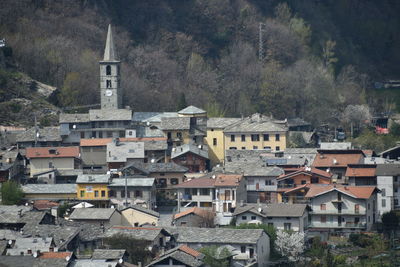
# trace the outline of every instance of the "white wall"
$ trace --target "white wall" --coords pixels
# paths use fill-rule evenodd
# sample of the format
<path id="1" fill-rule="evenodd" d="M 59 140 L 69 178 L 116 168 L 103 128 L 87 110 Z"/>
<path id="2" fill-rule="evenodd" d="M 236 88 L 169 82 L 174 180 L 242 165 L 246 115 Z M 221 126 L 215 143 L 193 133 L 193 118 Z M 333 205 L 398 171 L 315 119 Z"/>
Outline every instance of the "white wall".
<path id="1" fill-rule="evenodd" d="M 393 200 L 394 196 L 393 187 L 393 177 L 391 176 L 377 176 L 377 186 L 379 190 L 384 191 L 382 192 L 377 194 L 377 201 L 378 217 L 378 221 L 381 221 L 381 217 L 383 213 L 388 212 L 393 209 Z M 385 202 L 385 207 L 382 206 L 383 202 Z M 381 196 L 384 194 L 386 196 Z"/>

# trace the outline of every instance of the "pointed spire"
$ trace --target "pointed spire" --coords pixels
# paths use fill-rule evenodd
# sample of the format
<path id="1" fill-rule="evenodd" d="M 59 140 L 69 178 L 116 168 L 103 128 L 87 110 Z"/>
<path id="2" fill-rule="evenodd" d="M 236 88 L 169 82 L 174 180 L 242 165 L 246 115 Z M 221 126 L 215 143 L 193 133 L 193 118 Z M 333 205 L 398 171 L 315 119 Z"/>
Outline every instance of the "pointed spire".
<path id="1" fill-rule="evenodd" d="M 103 61 L 117 61 L 118 59 L 118 57 L 115 49 L 112 31 L 111 24 L 109 24 L 108 29 L 106 44 L 105 49 Z"/>

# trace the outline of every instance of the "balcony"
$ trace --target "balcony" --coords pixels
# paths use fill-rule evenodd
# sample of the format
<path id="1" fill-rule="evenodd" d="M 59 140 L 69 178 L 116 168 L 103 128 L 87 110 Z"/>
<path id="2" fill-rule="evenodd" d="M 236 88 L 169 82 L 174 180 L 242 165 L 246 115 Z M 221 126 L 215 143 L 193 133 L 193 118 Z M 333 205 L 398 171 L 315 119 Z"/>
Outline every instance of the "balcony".
<path id="1" fill-rule="evenodd" d="M 257 186 L 253 184 L 251 185 L 247 185 L 247 190 L 250 191 L 275 191 L 273 192 L 277 191 L 278 186 L 276 185 L 259 185 L 258 189 Z"/>
<path id="2" fill-rule="evenodd" d="M 310 214 L 319 215 L 317 214 L 326 215 L 348 215 L 361 216 L 366 215 L 366 211 L 345 210 L 329 209 L 331 210 L 314 210 L 309 212 Z"/>
<path id="3" fill-rule="evenodd" d="M 313 222 L 308 225 L 309 228 L 334 228 L 341 229 L 350 228 L 365 229 L 366 227 L 366 223 L 362 223 L 346 222 L 340 224 L 340 225 L 336 222 L 324 222 L 326 223 L 318 222 Z"/>

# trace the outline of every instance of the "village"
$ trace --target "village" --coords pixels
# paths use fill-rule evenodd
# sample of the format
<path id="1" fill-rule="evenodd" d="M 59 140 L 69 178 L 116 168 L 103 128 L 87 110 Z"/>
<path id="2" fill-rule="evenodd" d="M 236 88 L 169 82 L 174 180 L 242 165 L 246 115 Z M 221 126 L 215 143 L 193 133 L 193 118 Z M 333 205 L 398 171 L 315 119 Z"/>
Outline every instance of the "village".
<path id="1" fill-rule="evenodd" d="M 363 266 L 363 259 L 384 266 L 399 266 L 400 256 L 396 249 L 399 245 L 395 231 L 398 226 L 398 219 L 393 211 L 400 210 L 400 160 L 400 145 L 378 154 L 372 150 L 357 149 L 344 140 L 323 141 L 310 124 L 301 118 L 278 120 L 269 115 L 257 113 L 239 118 L 209 117 L 206 110 L 190 105 L 178 111 L 164 112 L 142 112 L 123 105 L 121 82 L 121 65 L 110 24 L 106 40 L 104 56 L 100 63 L 100 109 L 91 109 L 86 113 L 59 113 L 59 125 L 46 127 L 35 124 L 33 128 L 2 127 L 1 132 L 2 142 L 8 144 L 0 152 L 0 181 L 19 197 L 17 203 L 2 203 L 0 207 L 0 266 L 98 266 L 188 266 L 192 267 L 219 266 L 304 266 L 348 266 Z M 294 136 L 301 136 L 306 143 L 304 147 L 291 147 L 288 140 Z M 362 244 L 361 239 L 366 243 L 380 243 L 380 248 Z M 336 265 L 324 265 L 329 256 Z M 352 249 L 356 238 L 359 250 Z M 392 214 L 394 223 L 387 223 Z"/>

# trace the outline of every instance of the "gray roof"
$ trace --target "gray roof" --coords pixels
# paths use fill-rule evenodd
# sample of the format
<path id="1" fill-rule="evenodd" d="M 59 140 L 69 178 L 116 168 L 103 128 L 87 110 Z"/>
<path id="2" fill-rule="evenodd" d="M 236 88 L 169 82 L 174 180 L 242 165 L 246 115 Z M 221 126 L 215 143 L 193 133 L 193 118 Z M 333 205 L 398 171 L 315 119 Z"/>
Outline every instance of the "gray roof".
<path id="1" fill-rule="evenodd" d="M 60 132 L 59 127 L 46 127 L 42 128 L 37 128 L 39 134 L 39 137 L 37 137 L 37 141 L 42 142 L 49 142 L 62 141 L 60 134 Z M 33 127 L 23 132 L 19 133 L 18 134 L 16 138 L 17 142 L 33 142 L 35 141 L 36 133 L 36 128 L 34 127 Z"/>
<path id="2" fill-rule="evenodd" d="M 161 215 L 157 212 L 153 210 L 148 209 L 138 205 L 132 205 L 132 206 L 122 209 L 121 211 L 128 209 L 134 209 L 141 212 L 154 216 L 159 218 L 160 216 Z"/>
<path id="3" fill-rule="evenodd" d="M 24 193 L 29 194 L 71 194 L 76 193 L 76 184 L 27 184 L 22 186 L 22 189 Z"/>
<path id="4" fill-rule="evenodd" d="M 152 140 L 150 141 L 144 141 L 144 150 L 147 151 L 155 151 L 166 150 L 168 147 L 167 141 L 158 141 Z"/>
<path id="5" fill-rule="evenodd" d="M 27 237 L 23 237 L 21 238 L 17 238 L 14 245 L 11 249 L 7 249 L 7 254 L 10 253 L 10 255 L 15 255 L 15 251 L 19 254 L 20 249 L 30 249 L 33 251 L 39 250 L 44 251 L 48 250 L 48 248 L 52 245 L 53 239 L 50 237 L 45 238 Z"/>
<path id="6" fill-rule="evenodd" d="M 204 265 L 203 261 L 201 260 L 204 256 L 204 254 L 199 254 L 202 256 L 196 257 L 192 256 L 194 255 L 189 254 L 184 251 L 180 249 L 180 246 L 174 248 L 167 251 L 163 254 L 158 257 L 146 266 L 147 267 L 153 266 L 157 263 L 162 261 L 168 258 L 171 258 L 176 260 L 182 263 L 186 266 L 193 267 L 199 267 Z"/>
<path id="7" fill-rule="evenodd" d="M 57 169 L 57 172 L 58 176 L 75 176 L 75 175 L 77 176 L 83 174 L 83 170 L 81 169 Z"/>
<path id="8" fill-rule="evenodd" d="M 92 109 L 90 110 L 89 111 L 89 115 L 90 121 L 131 121 L 132 117 L 132 111 L 129 109 L 115 109 L 111 110 L 103 109 Z"/>
<path id="9" fill-rule="evenodd" d="M 276 177 L 284 173 L 283 169 L 275 166 L 267 166 L 265 162 L 259 161 L 255 161 L 257 162 L 226 162 L 225 166 L 224 168 L 226 172 L 239 173 L 243 173 L 244 176 L 259 176 L 272 177 Z M 216 171 L 218 171 L 218 168 L 215 168 Z M 220 169 L 222 168 L 221 166 Z"/>
<path id="10" fill-rule="evenodd" d="M 118 212 L 118 211 L 112 208 L 77 208 L 79 209 L 74 209 L 74 210 L 70 216 L 70 219 L 75 220 L 109 220 L 114 213 L 114 212 Z"/>
<path id="11" fill-rule="evenodd" d="M 128 187 L 151 187 L 153 186 L 155 182 L 155 178 L 147 178 L 127 177 L 127 183 Z M 107 186 L 112 187 L 124 187 L 125 185 L 125 178 L 114 178 L 110 184 Z"/>
<path id="12" fill-rule="evenodd" d="M 189 130 L 190 128 L 190 118 L 188 117 L 171 117 L 165 118 L 165 117 L 161 119 L 161 123 L 160 128 L 163 130 Z"/>
<path id="13" fill-rule="evenodd" d="M 300 118 L 293 118 L 291 119 L 287 119 L 287 123 L 289 127 L 305 126 L 309 126 L 311 125 L 310 123 L 305 121 L 304 119 Z"/>
<path id="14" fill-rule="evenodd" d="M 59 218 L 60 223 L 61 227 L 75 227 L 79 229 L 80 229 L 79 235 L 79 239 L 85 242 L 91 241 L 98 240 L 102 238 L 104 234 L 104 230 L 107 229 L 107 225 L 103 225 L 103 226 L 99 223 L 94 223 L 82 221 L 68 221 L 61 218 Z"/>
<path id="15" fill-rule="evenodd" d="M 109 229 L 105 233 L 104 237 L 110 237 L 116 234 L 121 234 L 129 236 L 133 238 L 143 240 L 150 241 L 154 241 L 159 235 L 161 233 L 168 235 L 168 232 L 166 231 L 162 228 L 149 228 L 129 227 L 113 227 Z"/>
<path id="16" fill-rule="evenodd" d="M 25 256 L 1 256 L 0 254 L 0 266 L 3 267 L 14 267 L 18 266 L 19 267 L 32 267 L 35 263 L 36 260 L 37 262 L 37 258 Z"/>
<path id="17" fill-rule="evenodd" d="M 254 114 L 251 116 L 243 119 L 236 123 L 225 128 L 224 131 L 226 133 L 254 133 L 275 132 L 286 132 L 287 128 L 285 124 L 278 122 L 274 120 L 269 117 L 258 114 Z"/>
<path id="18" fill-rule="evenodd" d="M 15 231 L 7 229 L 0 229 L 0 240 L 15 240 L 17 238 L 22 237 L 21 233 L 19 231 Z M 1 256 L 1 251 L 0 254 Z"/>
<path id="19" fill-rule="evenodd" d="M 125 167 L 125 169 L 134 168 L 135 168 L 147 174 L 153 173 L 164 172 L 179 172 L 184 173 L 188 171 L 188 168 L 179 165 L 173 162 L 165 163 L 141 163 L 135 162 Z"/>
<path id="20" fill-rule="evenodd" d="M 24 206 L 20 206 L 12 205 L 13 206 L 0 205 L 0 223 L 9 223 L 13 224 L 20 223 L 34 223 L 38 224 L 43 218 L 45 216 L 45 212 L 34 211 L 33 212 L 31 207 Z M 21 213 L 21 216 L 18 214 Z"/>
<path id="21" fill-rule="evenodd" d="M 400 174 L 400 164 L 378 164 L 376 168 L 376 175 L 379 176 L 399 176 Z"/>
<path id="22" fill-rule="evenodd" d="M 85 184 L 89 183 L 94 184 L 102 183 L 100 184 L 108 184 L 110 179 L 110 175 L 108 174 L 79 174 L 76 181 L 77 184 L 81 183 Z"/>
<path id="23" fill-rule="evenodd" d="M 108 26 L 108 29 L 106 43 L 104 54 L 103 61 L 118 61 L 118 57 L 117 52 L 115 48 L 113 34 L 112 28 L 110 23 Z"/>
<path id="24" fill-rule="evenodd" d="M 320 149 L 334 150 L 341 149 L 351 149 L 352 145 L 351 146 L 351 142 L 321 142 L 320 147 Z"/>
<path id="25" fill-rule="evenodd" d="M 179 113 L 177 114 L 188 115 L 205 114 L 206 112 L 206 111 L 196 107 L 192 105 L 189 106 L 177 112 Z"/>
<path id="26" fill-rule="evenodd" d="M 69 266 L 69 261 L 68 263 L 65 259 L 55 258 L 36 258 L 36 259 L 34 262 L 33 267 L 65 267 Z"/>
<path id="27" fill-rule="evenodd" d="M 176 112 L 163 112 L 149 118 L 142 120 L 145 122 L 149 122 L 155 124 L 160 123 L 162 119 L 162 118 L 173 117 L 178 117 L 178 113 Z"/>
<path id="28" fill-rule="evenodd" d="M 122 259 L 127 250 L 123 249 L 96 249 L 93 251 L 92 258 L 94 260 L 102 259 L 111 260 L 117 260 Z"/>
<path id="29" fill-rule="evenodd" d="M 307 205 L 305 204 L 295 204 L 277 203 L 272 204 L 264 205 L 259 206 L 258 204 L 245 204 L 242 206 L 237 206 L 233 214 L 235 216 L 240 214 L 244 212 L 251 212 L 260 216 L 265 217 L 299 217 L 303 216 L 304 212 L 306 211 Z M 261 212 L 259 211 L 259 207 L 261 207 Z"/>
<path id="30" fill-rule="evenodd" d="M 133 114 L 132 121 L 141 122 L 145 120 L 155 116 L 159 114 L 161 114 L 161 112 L 134 112 Z"/>
<path id="31" fill-rule="evenodd" d="M 122 142 L 114 143 L 116 142 L 111 142 L 107 144 L 107 162 L 126 162 L 128 158 L 129 159 L 143 159 L 145 155 L 144 150 L 144 143 L 142 142 Z"/>
<path id="32" fill-rule="evenodd" d="M 256 244 L 264 232 L 262 229 L 240 229 L 218 228 L 208 228 L 186 227 L 168 227 L 167 230 L 176 236 L 176 242 L 182 244 L 189 243 L 212 244 Z"/>
<path id="33" fill-rule="evenodd" d="M 190 152 L 206 159 L 208 159 L 209 158 L 208 153 L 208 147 L 203 145 L 200 149 L 198 146 L 191 144 L 183 144 L 183 145 L 172 149 L 171 158 L 173 159 Z"/>
<path id="34" fill-rule="evenodd" d="M 65 113 L 61 113 L 59 116 L 59 123 L 80 123 L 89 122 L 89 114 L 87 113 L 71 113 L 73 114 Z"/>
<path id="35" fill-rule="evenodd" d="M 114 267 L 119 266 L 119 265 L 118 261 L 112 262 L 106 260 L 102 260 L 84 259 L 76 259 L 72 264 L 71 266 L 74 267 Z"/>
<path id="36" fill-rule="evenodd" d="M 207 128 L 212 128 L 223 129 L 228 126 L 240 121 L 242 119 L 240 118 L 229 118 L 217 117 L 215 118 L 208 118 L 207 123 Z"/>

